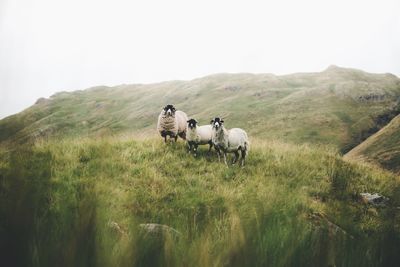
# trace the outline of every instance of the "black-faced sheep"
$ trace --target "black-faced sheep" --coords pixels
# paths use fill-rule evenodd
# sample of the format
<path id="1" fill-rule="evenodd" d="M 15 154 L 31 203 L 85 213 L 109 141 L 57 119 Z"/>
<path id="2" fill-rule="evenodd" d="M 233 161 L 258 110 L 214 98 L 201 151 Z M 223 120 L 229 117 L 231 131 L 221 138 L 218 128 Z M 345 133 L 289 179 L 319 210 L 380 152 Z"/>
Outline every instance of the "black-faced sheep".
<path id="1" fill-rule="evenodd" d="M 212 127 L 211 125 L 207 125 L 197 126 L 198 122 L 194 119 L 191 119 L 187 121 L 187 127 L 186 140 L 188 144 L 189 148 L 189 153 L 193 150 L 194 155 L 196 158 L 197 154 L 197 151 L 198 145 L 204 145 L 209 144 L 209 148 L 208 152 L 209 154 L 211 150 L 213 145 L 212 140 Z"/>
<path id="2" fill-rule="evenodd" d="M 174 109 L 176 108 L 172 105 L 168 105 L 163 108 L 158 118 L 157 129 L 160 134 L 164 139 L 165 142 L 167 142 L 167 136 L 174 138 L 176 142 L 179 135 L 182 139 L 186 139 L 186 123 L 188 119 L 187 114 L 182 111 Z"/>
<path id="3" fill-rule="evenodd" d="M 228 130 L 223 126 L 224 121 L 218 117 L 211 120 L 212 130 L 212 141 L 215 148 L 218 154 L 219 162 L 221 152 L 223 153 L 224 161 L 227 166 L 226 153 L 234 153 L 235 156 L 232 162 L 233 165 L 239 158 L 239 152 L 241 152 L 241 166 L 244 166 L 246 157 L 250 149 L 250 145 L 247 134 L 243 129 L 237 128 L 233 128 Z"/>

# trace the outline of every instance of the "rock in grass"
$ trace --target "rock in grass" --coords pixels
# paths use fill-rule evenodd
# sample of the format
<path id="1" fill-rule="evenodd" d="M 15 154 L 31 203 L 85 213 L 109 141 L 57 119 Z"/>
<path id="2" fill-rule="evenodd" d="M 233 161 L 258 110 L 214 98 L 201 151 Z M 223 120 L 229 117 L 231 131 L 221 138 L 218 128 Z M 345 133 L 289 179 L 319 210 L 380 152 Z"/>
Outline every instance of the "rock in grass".
<path id="1" fill-rule="evenodd" d="M 112 221 L 111 220 L 108 224 L 109 227 L 117 232 L 122 235 L 126 235 L 127 234 L 125 230 L 116 222 Z"/>
<path id="2" fill-rule="evenodd" d="M 361 198 L 364 203 L 373 205 L 378 206 L 385 206 L 389 199 L 388 198 L 383 196 L 376 193 L 375 194 L 367 193 L 360 193 Z"/>
<path id="3" fill-rule="evenodd" d="M 329 220 L 325 214 L 318 212 L 314 212 L 310 214 L 309 213 L 309 217 L 315 226 L 319 227 L 323 226 L 327 226 L 328 231 L 333 235 L 340 233 L 351 238 L 352 239 L 354 239 L 354 237 L 342 228 L 330 220 Z"/>
<path id="4" fill-rule="evenodd" d="M 167 233 L 173 235 L 171 236 L 177 237 L 181 235 L 181 233 L 173 228 L 166 225 L 151 223 L 148 223 L 144 224 L 140 224 L 140 228 L 146 231 L 147 233 L 152 234 L 158 235 Z"/>

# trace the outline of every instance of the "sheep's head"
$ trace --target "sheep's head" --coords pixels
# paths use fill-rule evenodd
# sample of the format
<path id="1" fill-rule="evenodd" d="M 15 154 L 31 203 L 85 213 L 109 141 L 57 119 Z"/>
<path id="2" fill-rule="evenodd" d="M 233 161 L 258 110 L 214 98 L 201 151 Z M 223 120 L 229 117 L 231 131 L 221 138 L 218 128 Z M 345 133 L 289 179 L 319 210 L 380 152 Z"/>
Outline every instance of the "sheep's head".
<path id="1" fill-rule="evenodd" d="M 188 128 L 193 129 L 197 127 L 198 122 L 194 119 L 191 119 L 187 121 L 188 125 Z"/>
<path id="2" fill-rule="evenodd" d="M 210 122 L 213 128 L 213 129 L 217 130 L 221 128 L 222 127 L 224 122 L 221 118 L 217 117 L 213 119 L 212 118 L 211 122 Z"/>
<path id="3" fill-rule="evenodd" d="M 174 116 L 175 114 L 176 109 L 174 109 L 176 108 L 172 105 L 169 104 L 165 106 L 163 110 L 164 110 L 164 115 L 170 116 Z"/>

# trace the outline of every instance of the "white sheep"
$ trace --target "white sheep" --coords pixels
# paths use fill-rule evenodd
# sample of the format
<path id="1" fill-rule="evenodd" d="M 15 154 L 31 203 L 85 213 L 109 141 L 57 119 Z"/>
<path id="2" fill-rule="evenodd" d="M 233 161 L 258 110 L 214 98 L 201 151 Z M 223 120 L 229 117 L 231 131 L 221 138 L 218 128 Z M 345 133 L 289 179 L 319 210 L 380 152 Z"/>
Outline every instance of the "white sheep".
<path id="1" fill-rule="evenodd" d="M 160 134 L 164 139 L 165 142 L 167 142 L 167 136 L 174 138 L 176 142 L 179 135 L 182 139 L 186 139 L 186 123 L 188 119 L 187 114 L 182 111 L 176 110 L 173 105 L 168 105 L 163 108 L 158 118 L 157 129 Z"/>
<path id="2" fill-rule="evenodd" d="M 250 145 L 247 134 L 243 129 L 237 128 L 233 128 L 228 130 L 223 126 L 224 121 L 217 117 L 211 120 L 212 130 L 212 141 L 215 148 L 218 154 L 218 158 L 220 162 L 220 155 L 222 151 L 224 157 L 224 161 L 227 166 L 226 153 L 234 153 L 235 156 L 231 164 L 235 164 L 239 157 L 239 150 L 241 153 L 241 166 L 244 166 L 246 157 L 250 149 Z"/>
<path id="3" fill-rule="evenodd" d="M 193 150 L 194 155 L 196 158 L 197 154 L 197 151 L 198 145 L 204 145 L 209 144 L 209 148 L 208 152 L 209 154 L 211 150 L 213 145 L 212 140 L 212 127 L 211 125 L 207 125 L 197 126 L 198 122 L 194 119 L 191 119 L 187 121 L 187 127 L 186 140 L 188 144 L 189 152 L 189 153 Z"/>

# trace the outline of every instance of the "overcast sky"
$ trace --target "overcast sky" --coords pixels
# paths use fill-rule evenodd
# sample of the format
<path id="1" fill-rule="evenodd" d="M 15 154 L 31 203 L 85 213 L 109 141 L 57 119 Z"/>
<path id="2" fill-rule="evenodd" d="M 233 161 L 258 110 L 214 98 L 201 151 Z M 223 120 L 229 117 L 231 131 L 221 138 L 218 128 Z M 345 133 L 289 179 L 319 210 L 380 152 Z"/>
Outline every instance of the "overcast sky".
<path id="1" fill-rule="evenodd" d="M 49 96 L 58 91 L 82 89 L 98 85 L 115 85 L 123 83 L 146 83 L 177 79 L 190 79 L 218 72 L 244 72 L 284 74 L 293 72 L 320 71 L 333 64 L 345 67 L 359 68 L 371 72 L 390 72 L 400 76 L 400 0 L 336 0 L 332 1 L 314 0 L 239 1 L 231 0 L 146 0 L 138 1 L 108 0 L 0 0 L 0 118 L 18 112 L 34 103 L 37 98 Z"/>

